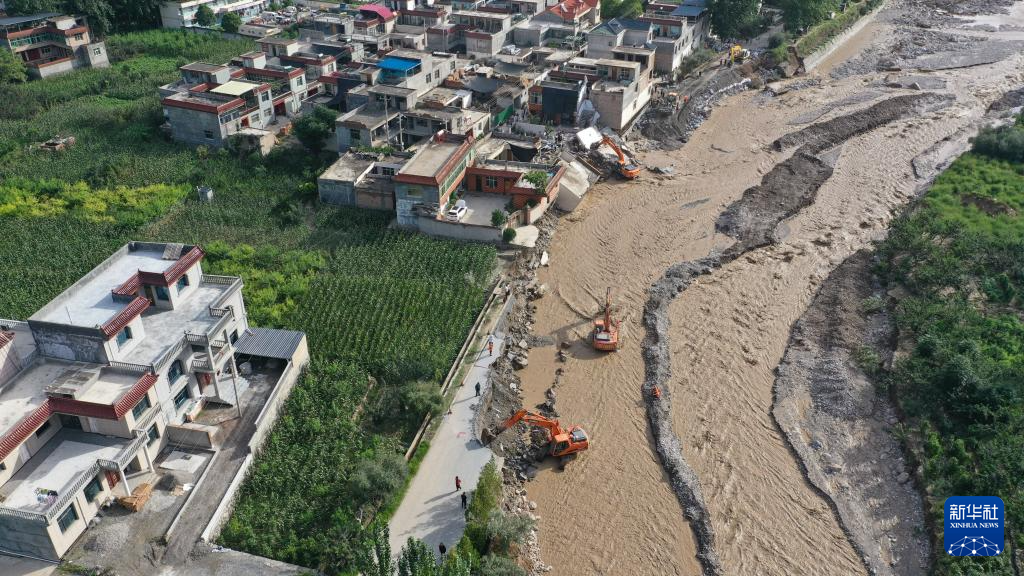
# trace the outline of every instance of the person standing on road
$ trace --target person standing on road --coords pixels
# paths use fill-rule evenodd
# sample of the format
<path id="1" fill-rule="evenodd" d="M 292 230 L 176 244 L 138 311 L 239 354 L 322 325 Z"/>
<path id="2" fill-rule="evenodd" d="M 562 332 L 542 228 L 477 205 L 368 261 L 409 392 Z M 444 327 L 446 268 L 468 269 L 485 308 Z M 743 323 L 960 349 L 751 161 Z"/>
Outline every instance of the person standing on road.
<path id="1" fill-rule="evenodd" d="M 475 394 L 478 398 L 480 395 L 481 389 L 481 385 L 478 381 L 475 385 Z"/>
<path id="2" fill-rule="evenodd" d="M 462 484 L 462 483 L 461 479 L 457 476 L 455 476 L 455 481 L 456 491 L 461 490 Z"/>
<path id="3" fill-rule="evenodd" d="M 440 556 L 443 558 L 446 553 L 447 549 L 444 543 L 439 543 L 438 550 L 439 548 Z"/>
<path id="4" fill-rule="evenodd" d="M 493 356 L 493 336 L 489 336 L 488 338 L 487 345 L 489 356 Z"/>
<path id="5" fill-rule="evenodd" d="M 467 508 L 468 504 L 468 497 L 466 492 L 461 493 L 461 501 L 462 509 L 464 510 Z"/>

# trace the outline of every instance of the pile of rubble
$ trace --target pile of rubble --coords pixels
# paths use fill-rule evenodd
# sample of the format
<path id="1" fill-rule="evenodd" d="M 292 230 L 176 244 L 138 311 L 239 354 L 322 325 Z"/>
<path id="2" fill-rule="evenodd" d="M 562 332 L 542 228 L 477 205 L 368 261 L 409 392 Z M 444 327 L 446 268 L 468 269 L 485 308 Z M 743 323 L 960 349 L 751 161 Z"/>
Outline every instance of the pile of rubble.
<path id="1" fill-rule="evenodd" d="M 522 406 L 521 383 L 516 371 L 529 365 L 528 352 L 533 346 L 551 346 L 553 342 L 531 335 L 536 306 L 532 302 L 547 295 L 548 287 L 537 280 L 537 271 L 547 260 L 546 250 L 549 245 L 559 217 L 550 210 L 536 225 L 540 232 L 535 249 L 518 252 L 509 272 L 508 293 L 512 303 L 505 321 L 506 352 L 492 364 L 490 385 L 481 406 L 486 410 L 477 416 L 479 428 L 494 429 Z M 503 476 L 504 486 L 503 508 L 510 513 L 525 515 L 535 520 L 541 519 L 535 513 L 537 504 L 527 501 L 524 484 L 534 478 L 538 471 L 537 465 L 548 445 L 544 430 L 532 429 L 528 435 L 517 429 L 502 434 L 493 441 L 490 447 L 504 458 Z M 545 574 L 552 568 L 541 561 L 537 535 L 534 529 L 520 550 L 520 561 L 532 575 Z M 547 401 L 535 408 L 545 416 L 558 416 L 554 409 L 554 391 L 549 389 Z"/>

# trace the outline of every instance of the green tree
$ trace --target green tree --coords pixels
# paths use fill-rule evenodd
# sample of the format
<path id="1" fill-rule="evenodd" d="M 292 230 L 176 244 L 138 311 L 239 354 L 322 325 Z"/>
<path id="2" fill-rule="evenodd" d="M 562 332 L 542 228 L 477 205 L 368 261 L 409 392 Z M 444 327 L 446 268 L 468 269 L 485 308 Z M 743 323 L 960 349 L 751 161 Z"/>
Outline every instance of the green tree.
<path id="1" fill-rule="evenodd" d="M 8 50 L 0 49 L 0 85 L 24 82 L 27 80 L 27 73 L 23 62 L 21 58 Z"/>
<path id="2" fill-rule="evenodd" d="M 627 18 L 639 15 L 643 12 L 643 4 L 642 0 L 605 0 L 601 6 L 601 16 L 606 19 L 615 18 Z"/>
<path id="3" fill-rule="evenodd" d="M 390 535 L 388 523 L 380 521 L 374 521 L 368 528 L 358 562 L 361 572 L 366 576 L 393 576 L 396 568 L 393 561 L 389 539 Z"/>
<path id="4" fill-rule="evenodd" d="M 737 37 L 741 35 L 740 31 L 758 19 L 758 9 L 760 2 L 756 0 L 712 0 L 709 6 L 711 15 L 712 30 L 723 39 Z"/>
<path id="5" fill-rule="evenodd" d="M 45 12 L 54 12 L 61 11 L 64 3 L 60 0 L 7 0 L 5 3 L 7 13 L 13 16 L 19 16 L 30 15 Z"/>
<path id="6" fill-rule="evenodd" d="M 230 12 L 221 17 L 221 26 L 224 31 L 231 33 L 237 33 L 242 23 L 241 18 L 237 13 Z"/>
<path id="7" fill-rule="evenodd" d="M 396 492 L 404 483 L 408 474 L 408 470 L 404 459 L 401 455 L 392 453 L 378 453 L 371 459 L 364 461 L 355 471 L 351 479 L 351 487 L 353 499 L 357 502 L 375 504 L 381 502 Z"/>
<path id="8" fill-rule="evenodd" d="M 97 37 L 103 37 L 112 31 L 112 26 L 115 16 L 115 10 L 107 0 L 68 0 L 63 11 L 70 13 L 81 14 L 87 17 L 92 34 Z M 120 17 L 119 13 L 116 17 Z"/>
<path id="9" fill-rule="evenodd" d="M 305 114 L 293 122 L 293 132 L 302 145 L 314 153 L 318 154 L 325 148 L 327 139 L 331 134 L 337 114 L 334 110 L 325 106 L 318 105 L 311 113 Z"/>
<path id="10" fill-rule="evenodd" d="M 783 17 L 786 28 L 790 30 L 802 30 L 827 18 L 830 13 L 838 9 L 838 0 L 779 0 L 778 5 L 783 11 Z"/>
<path id="11" fill-rule="evenodd" d="M 196 12 L 196 25 L 207 27 L 214 25 L 216 18 L 214 12 L 208 5 L 201 5 Z"/>
<path id="12" fill-rule="evenodd" d="M 429 549 L 425 543 L 419 540 L 409 538 L 402 550 L 398 560 L 398 576 L 436 576 L 437 568 L 437 564 L 433 551 Z"/>
<path id="13" fill-rule="evenodd" d="M 524 180 L 534 185 L 535 189 L 542 191 L 546 189 L 548 181 L 548 175 L 546 172 L 539 170 L 535 170 L 526 173 L 523 177 Z"/>

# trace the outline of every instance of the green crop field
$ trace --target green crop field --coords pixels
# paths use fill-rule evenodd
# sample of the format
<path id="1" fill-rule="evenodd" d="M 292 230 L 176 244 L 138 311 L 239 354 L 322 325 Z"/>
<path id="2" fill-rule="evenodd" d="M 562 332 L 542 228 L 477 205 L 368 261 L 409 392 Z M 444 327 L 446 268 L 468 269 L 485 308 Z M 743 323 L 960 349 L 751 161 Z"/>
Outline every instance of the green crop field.
<path id="1" fill-rule="evenodd" d="M 881 275 L 900 295 L 892 310 L 902 340 L 911 344 L 884 379 L 909 420 L 912 453 L 922 466 L 936 555 L 935 574 L 958 576 L 972 574 L 1015 575 L 1007 553 L 965 564 L 941 553 L 944 499 L 954 495 L 991 495 L 1003 498 L 1009 545 L 1018 548 L 1024 544 L 1024 493 L 1022 455 L 1024 451 L 1024 226 L 1024 163 L 999 158 L 1024 158 L 1024 126 L 985 132 L 975 141 L 975 151 L 959 158 L 937 179 L 915 212 L 895 222 L 888 239 L 879 247 Z"/>
<path id="2" fill-rule="evenodd" d="M 225 151 L 190 149 L 164 137 L 157 87 L 177 78 L 177 67 L 191 60 L 222 62 L 252 48 L 252 44 L 169 30 L 109 36 L 107 42 L 114 65 L 107 70 L 83 70 L 45 81 L 0 86 L 0 312 L 0 318 L 26 318 L 130 239 L 198 243 L 206 247 L 205 273 L 240 275 L 252 324 L 307 331 L 315 362 L 286 405 L 285 413 L 241 491 L 235 514 L 224 533 L 224 541 L 239 549 L 335 573 L 351 570 L 361 524 L 355 515 L 371 515 L 400 489 L 407 469 L 400 456 L 419 418 L 439 406 L 435 384 L 450 366 L 483 302 L 496 262 L 494 247 L 436 240 L 389 229 L 389 213 L 320 206 L 315 200 L 315 177 L 329 158 L 318 158 L 293 143 L 280 144 L 267 158 L 239 157 Z M 57 135 L 74 136 L 78 143 L 65 151 L 47 154 L 33 145 Z M 198 184 L 214 188 L 213 202 L 198 202 L 190 192 Z M 365 395 L 367 419 L 354 417 Z M 371 390 L 366 386 L 371 375 L 381 382 Z"/>

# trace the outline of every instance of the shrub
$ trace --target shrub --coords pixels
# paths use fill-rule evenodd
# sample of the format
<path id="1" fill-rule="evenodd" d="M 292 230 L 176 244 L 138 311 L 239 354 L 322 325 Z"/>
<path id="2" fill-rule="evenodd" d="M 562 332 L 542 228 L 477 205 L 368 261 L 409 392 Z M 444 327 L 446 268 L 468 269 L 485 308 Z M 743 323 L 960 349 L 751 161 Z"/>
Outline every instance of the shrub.
<path id="1" fill-rule="evenodd" d="M 357 502 L 363 502 L 375 505 L 385 500 L 403 486 L 407 475 L 407 467 L 404 459 L 401 455 L 393 453 L 376 454 L 371 460 L 363 462 L 354 472 L 351 482 L 352 497 Z"/>
<path id="2" fill-rule="evenodd" d="M 208 27 L 212 26 L 215 22 L 215 15 L 212 9 L 206 5 L 201 5 L 196 12 L 196 23 L 201 26 Z"/>
<path id="3" fill-rule="evenodd" d="M 237 33 L 242 23 L 241 18 L 236 12 L 229 12 L 222 17 L 221 22 L 221 26 L 224 31 L 231 33 Z"/>
<path id="4" fill-rule="evenodd" d="M 493 554 L 489 554 L 481 559 L 479 571 L 479 576 L 526 576 L 526 572 L 511 559 Z"/>
<path id="5" fill-rule="evenodd" d="M 517 233 L 514 228 L 509 227 L 504 229 L 502 233 L 502 240 L 507 243 L 512 242 L 516 237 Z"/>
<path id="6" fill-rule="evenodd" d="M 513 545 L 520 545 L 536 524 L 529 517 L 515 514 L 507 514 L 500 510 L 492 510 L 487 525 L 487 532 L 491 551 L 504 555 L 509 555 Z"/>
<path id="7" fill-rule="evenodd" d="M 775 33 L 770 36 L 768 42 L 768 49 L 774 49 L 784 45 L 786 42 L 786 36 L 781 33 Z"/>
<path id="8" fill-rule="evenodd" d="M 492 226 L 500 228 L 507 222 L 507 215 L 503 210 L 499 209 L 495 209 L 491 215 L 491 222 Z"/>

